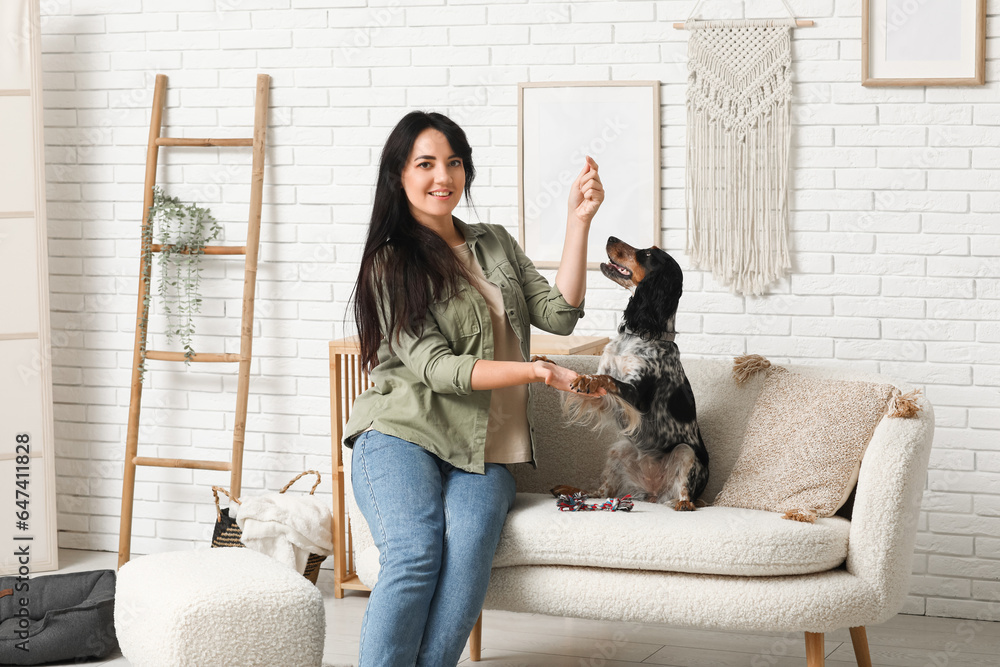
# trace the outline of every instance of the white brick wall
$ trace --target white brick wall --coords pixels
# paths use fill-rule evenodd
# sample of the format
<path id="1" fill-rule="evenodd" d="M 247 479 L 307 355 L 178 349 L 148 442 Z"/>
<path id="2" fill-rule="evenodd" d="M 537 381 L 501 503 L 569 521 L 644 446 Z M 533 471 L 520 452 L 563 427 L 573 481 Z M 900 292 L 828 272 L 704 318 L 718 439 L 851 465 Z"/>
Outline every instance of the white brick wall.
<path id="1" fill-rule="evenodd" d="M 484 0 L 444 4 L 437 0 L 43 0 L 43 39 L 60 545 L 116 550 L 133 335 L 141 189 L 153 74 L 170 75 L 166 129 L 173 136 L 246 136 L 251 128 L 254 76 L 261 70 L 273 76 L 262 245 L 244 479 L 246 493 L 278 488 L 302 468 L 330 469 L 327 341 L 341 335 L 369 207 L 378 154 L 388 129 L 411 108 L 438 109 L 463 123 L 475 148 L 480 174 L 474 194 L 482 220 L 516 228 L 516 85 L 517 81 L 659 79 L 663 85 L 663 240 L 684 265 L 683 162 L 686 34 L 669 27 L 688 15 L 694 0 L 502 3 Z M 794 31 L 796 122 L 791 225 L 795 273 L 773 289 L 780 298 L 746 299 L 730 295 L 705 274 L 688 269 L 680 323 L 685 353 L 726 358 L 753 351 L 783 362 L 846 364 L 884 372 L 924 386 L 939 418 L 907 612 L 1000 619 L 1000 177 L 1000 37 L 988 39 L 988 85 L 982 88 L 866 89 L 860 86 L 860 0 L 791 0 L 799 15 L 816 19 L 817 27 Z M 235 376 L 200 367 L 182 373 L 152 361 L 144 394 L 140 452 L 160 456 L 226 459 L 232 436 Z M 137 481 L 133 549 L 137 554 L 207 543 L 215 516 L 208 485 L 228 482 L 222 473 L 142 468 Z M 163 149 L 158 178 L 173 194 L 206 203 L 225 224 L 227 242 L 243 240 L 248 192 L 245 150 Z M 242 270 L 240 260 L 208 260 L 198 350 L 237 351 Z M 593 275 L 581 333 L 610 333 L 627 298 L 625 293 Z M 993 14 L 989 34 L 1000 34 L 1000 18 Z M 163 335 L 154 334 L 150 348 L 164 347 Z M 155 315 L 150 331 L 162 331 L 163 319 Z M 739 10 L 734 0 L 716 11 Z"/>

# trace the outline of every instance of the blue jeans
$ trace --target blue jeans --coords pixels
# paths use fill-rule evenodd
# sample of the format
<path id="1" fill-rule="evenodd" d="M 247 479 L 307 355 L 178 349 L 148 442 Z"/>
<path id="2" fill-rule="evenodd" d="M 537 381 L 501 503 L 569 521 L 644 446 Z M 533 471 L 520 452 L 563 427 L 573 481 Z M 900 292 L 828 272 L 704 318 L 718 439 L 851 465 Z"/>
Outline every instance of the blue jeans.
<path id="1" fill-rule="evenodd" d="M 374 430 L 360 434 L 353 447 L 351 479 L 356 500 L 369 526 L 380 555 L 380 575 L 370 597 L 361 629 L 359 667 L 436 667 L 456 665 L 481 610 L 500 533 L 515 496 L 515 481 L 504 465 L 487 463 L 484 475 L 459 470 L 418 445 Z"/>

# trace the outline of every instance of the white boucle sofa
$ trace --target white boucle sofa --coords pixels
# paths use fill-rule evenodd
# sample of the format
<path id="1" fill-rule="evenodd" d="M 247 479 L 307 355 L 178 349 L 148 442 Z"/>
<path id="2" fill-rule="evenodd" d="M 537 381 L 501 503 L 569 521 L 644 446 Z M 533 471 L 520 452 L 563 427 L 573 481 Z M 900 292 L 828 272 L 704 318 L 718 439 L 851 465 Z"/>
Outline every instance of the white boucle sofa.
<path id="1" fill-rule="evenodd" d="M 529 408 L 536 439 L 537 470 L 526 464 L 513 466 L 519 495 L 501 536 L 485 607 L 511 611 L 720 629 L 805 632 L 809 667 L 823 665 L 823 633 L 851 627 L 859 666 L 869 664 L 864 627 L 884 622 L 901 609 L 908 587 L 916 525 L 933 432 L 933 410 L 925 399 L 918 400 L 923 410 L 913 419 L 881 419 L 863 459 L 851 520 L 835 516 L 812 524 L 783 520 L 777 513 L 709 506 L 685 514 L 660 505 L 638 502 L 632 512 L 559 512 L 548 489 L 559 483 L 595 489 L 613 433 L 568 425 L 562 416 L 557 391 L 535 384 Z M 683 359 L 696 399 L 700 426 L 711 457 L 711 478 L 702 499 L 711 504 L 736 462 L 746 422 L 764 381 L 762 372 L 739 388 L 732 378 L 730 361 Z M 350 450 L 344 449 L 346 497 L 358 579 L 370 587 L 378 580 L 378 552 L 350 491 Z M 839 378 L 888 381 L 906 391 L 913 388 L 883 377 L 824 368 L 788 366 L 789 370 Z M 595 372 L 598 357 L 564 356 L 552 360 L 582 373 Z M 478 637 L 473 633 L 473 660 L 478 659 Z"/>

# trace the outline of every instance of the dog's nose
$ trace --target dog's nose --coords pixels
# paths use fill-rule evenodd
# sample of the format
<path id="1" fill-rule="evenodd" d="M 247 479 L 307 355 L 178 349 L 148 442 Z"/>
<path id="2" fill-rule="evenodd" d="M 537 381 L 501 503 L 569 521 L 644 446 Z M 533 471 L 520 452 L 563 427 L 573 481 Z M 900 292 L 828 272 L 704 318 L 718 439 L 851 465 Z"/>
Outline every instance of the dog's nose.
<path id="1" fill-rule="evenodd" d="M 608 240 L 608 244 L 613 244 L 622 242 L 618 238 L 613 236 L 609 236 Z"/>

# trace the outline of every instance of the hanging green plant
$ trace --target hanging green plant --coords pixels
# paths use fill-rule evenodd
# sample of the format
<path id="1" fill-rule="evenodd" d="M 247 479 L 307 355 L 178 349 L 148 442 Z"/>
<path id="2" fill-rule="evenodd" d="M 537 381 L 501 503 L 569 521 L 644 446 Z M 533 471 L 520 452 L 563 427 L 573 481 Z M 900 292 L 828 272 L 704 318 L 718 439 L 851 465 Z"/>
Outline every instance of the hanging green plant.
<path id="1" fill-rule="evenodd" d="M 177 337 L 183 345 L 186 363 L 189 364 L 195 352 L 191 342 L 195 333 L 194 316 L 200 312 L 201 298 L 200 292 L 201 258 L 207 245 L 221 234 L 222 228 L 207 208 L 202 208 L 194 204 L 184 205 L 175 197 L 167 197 L 159 187 L 155 187 L 152 204 L 148 213 L 148 223 L 143 230 L 143 278 L 145 285 L 145 296 L 141 321 L 142 335 L 140 382 L 144 376 L 145 344 L 151 286 L 152 247 L 154 232 L 161 249 L 158 255 L 158 271 L 157 293 L 167 320 L 166 334 L 168 342 Z"/>

